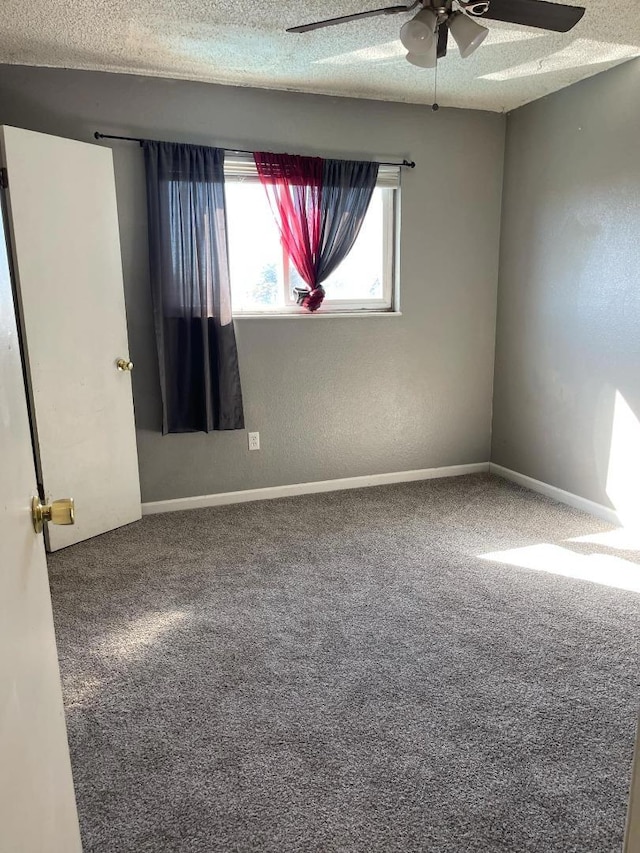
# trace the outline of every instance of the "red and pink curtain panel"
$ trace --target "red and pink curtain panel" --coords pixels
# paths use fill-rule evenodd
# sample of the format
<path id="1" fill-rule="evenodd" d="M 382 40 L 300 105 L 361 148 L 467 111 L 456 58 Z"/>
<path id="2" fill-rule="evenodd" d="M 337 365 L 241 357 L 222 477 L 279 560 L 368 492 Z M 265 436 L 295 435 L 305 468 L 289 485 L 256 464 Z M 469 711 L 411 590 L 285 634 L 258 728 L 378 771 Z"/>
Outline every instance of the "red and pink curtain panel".
<path id="1" fill-rule="evenodd" d="M 306 289 L 299 289 L 296 294 L 298 303 L 310 311 L 317 311 L 326 295 L 322 284 L 347 256 L 356 241 L 369 206 L 378 175 L 378 163 L 362 161 L 336 160 L 262 152 L 255 152 L 254 158 L 259 177 L 266 191 L 280 231 L 282 241 L 289 258 L 306 284 Z"/>

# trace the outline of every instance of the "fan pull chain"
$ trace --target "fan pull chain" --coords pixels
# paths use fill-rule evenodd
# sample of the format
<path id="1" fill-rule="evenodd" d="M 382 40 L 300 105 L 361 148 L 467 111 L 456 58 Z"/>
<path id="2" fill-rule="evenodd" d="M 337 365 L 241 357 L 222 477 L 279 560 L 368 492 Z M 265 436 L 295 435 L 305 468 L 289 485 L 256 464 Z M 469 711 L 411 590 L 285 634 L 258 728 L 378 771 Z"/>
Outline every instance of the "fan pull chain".
<path id="1" fill-rule="evenodd" d="M 436 61 L 434 75 L 434 101 L 432 105 L 432 111 L 439 111 L 439 105 L 437 102 L 437 94 L 438 72 L 438 60 L 436 57 Z"/>

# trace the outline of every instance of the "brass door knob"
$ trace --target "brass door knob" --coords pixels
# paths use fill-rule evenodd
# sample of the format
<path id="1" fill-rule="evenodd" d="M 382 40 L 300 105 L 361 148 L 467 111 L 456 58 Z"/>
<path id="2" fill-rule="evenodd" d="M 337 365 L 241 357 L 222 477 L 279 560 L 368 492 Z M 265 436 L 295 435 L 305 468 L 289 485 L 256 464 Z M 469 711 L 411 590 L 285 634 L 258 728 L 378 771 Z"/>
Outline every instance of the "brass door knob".
<path id="1" fill-rule="evenodd" d="M 127 359 L 123 358 L 119 358 L 116 362 L 117 370 L 125 372 L 131 372 L 134 366 L 133 362 Z"/>
<path id="2" fill-rule="evenodd" d="M 39 497 L 33 497 L 32 502 L 32 511 L 33 525 L 36 533 L 40 533 L 44 525 L 44 521 L 48 521 L 54 524 L 61 525 L 71 525 L 75 523 L 74 510 L 74 502 L 73 498 L 65 498 L 56 500 L 48 504 L 42 504 Z"/>

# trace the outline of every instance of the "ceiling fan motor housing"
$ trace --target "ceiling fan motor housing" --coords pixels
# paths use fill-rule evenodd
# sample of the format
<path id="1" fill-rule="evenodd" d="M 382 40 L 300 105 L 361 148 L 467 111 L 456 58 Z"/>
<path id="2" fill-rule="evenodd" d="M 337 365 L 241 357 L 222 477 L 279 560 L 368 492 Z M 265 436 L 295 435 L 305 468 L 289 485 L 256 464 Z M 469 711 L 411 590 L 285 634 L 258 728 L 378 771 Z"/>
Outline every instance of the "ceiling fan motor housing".
<path id="1" fill-rule="evenodd" d="M 452 8 L 453 0 L 424 0 L 423 5 L 427 8 L 431 8 L 431 9 L 437 17 L 438 23 L 443 23 L 447 21 L 452 12 Z"/>

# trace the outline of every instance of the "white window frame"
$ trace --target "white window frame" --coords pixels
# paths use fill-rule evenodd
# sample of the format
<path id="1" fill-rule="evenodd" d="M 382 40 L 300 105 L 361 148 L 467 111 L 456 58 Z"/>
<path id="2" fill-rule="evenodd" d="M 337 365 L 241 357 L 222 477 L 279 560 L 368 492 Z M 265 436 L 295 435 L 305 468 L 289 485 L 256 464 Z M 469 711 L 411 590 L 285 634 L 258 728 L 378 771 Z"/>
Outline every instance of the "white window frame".
<path id="1" fill-rule="evenodd" d="M 383 261 L 382 278 L 383 296 L 378 299 L 366 299 L 355 301 L 325 299 L 318 314 L 353 314 L 360 315 L 368 313 L 398 313 L 397 273 L 400 178 L 400 166 L 380 166 L 376 188 L 383 189 Z M 260 316 L 304 315 L 308 316 L 310 312 L 296 304 L 292 294 L 289 278 L 289 260 L 282 246 L 282 260 L 284 299 L 284 305 L 247 310 L 239 310 L 232 307 L 233 315 L 239 317 Z M 224 168 L 225 180 L 235 182 L 260 183 L 252 155 L 234 155 L 226 158 Z"/>

